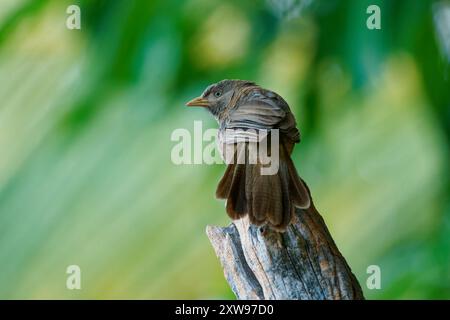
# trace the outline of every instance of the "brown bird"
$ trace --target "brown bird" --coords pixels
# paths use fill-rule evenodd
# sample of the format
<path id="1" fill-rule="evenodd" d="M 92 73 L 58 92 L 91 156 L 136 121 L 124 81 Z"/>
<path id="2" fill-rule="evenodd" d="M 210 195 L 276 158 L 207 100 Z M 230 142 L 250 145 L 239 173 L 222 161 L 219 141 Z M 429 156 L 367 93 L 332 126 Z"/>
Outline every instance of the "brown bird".
<path id="1" fill-rule="evenodd" d="M 285 100 L 277 94 L 261 87 L 250 81 L 238 80 L 223 80 L 208 87 L 201 96 L 188 102 L 186 106 L 198 106 L 207 108 L 219 123 L 218 142 L 220 151 L 231 145 L 234 147 L 233 160 L 228 166 L 216 190 L 216 197 L 220 199 L 226 199 L 226 210 L 231 219 L 235 220 L 243 217 L 248 214 L 250 222 L 258 226 L 267 225 L 280 232 L 284 232 L 294 216 L 295 207 L 306 208 L 310 207 L 310 197 L 304 182 L 298 175 L 290 156 L 295 143 L 300 142 L 300 134 L 296 126 L 295 118 Z M 267 156 L 278 155 L 278 170 L 272 174 L 263 174 L 261 169 L 268 166 L 262 160 L 258 153 L 255 157 L 256 161 L 250 161 L 251 155 L 261 148 L 263 141 L 271 147 L 275 143 L 269 139 L 275 136 L 274 129 L 278 129 L 279 142 L 275 147 L 275 153 L 270 152 Z M 255 138 L 254 132 L 267 134 L 260 134 L 263 138 Z M 258 148 L 251 148 L 252 144 Z"/>

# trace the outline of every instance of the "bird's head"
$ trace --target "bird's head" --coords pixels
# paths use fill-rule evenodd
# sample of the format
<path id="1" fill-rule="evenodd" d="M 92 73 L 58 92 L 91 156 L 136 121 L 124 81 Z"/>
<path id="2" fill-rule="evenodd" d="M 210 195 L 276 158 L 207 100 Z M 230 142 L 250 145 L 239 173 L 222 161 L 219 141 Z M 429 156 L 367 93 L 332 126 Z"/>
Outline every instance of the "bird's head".
<path id="1" fill-rule="evenodd" d="M 243 88 L 249 86 L 255 85 L 255 83 L 249 81 L 241 80 L 223 80 L 219 82 L 211 85 L 206 88 L 202 94 L 202 95 L 189 101 L 186 105 L 189 106 L 205 107 L 217 118 L 219 118 L 223 111 L 224 111 L 228 108 L 232 107 L 232 100 L 236 93 Z"/>

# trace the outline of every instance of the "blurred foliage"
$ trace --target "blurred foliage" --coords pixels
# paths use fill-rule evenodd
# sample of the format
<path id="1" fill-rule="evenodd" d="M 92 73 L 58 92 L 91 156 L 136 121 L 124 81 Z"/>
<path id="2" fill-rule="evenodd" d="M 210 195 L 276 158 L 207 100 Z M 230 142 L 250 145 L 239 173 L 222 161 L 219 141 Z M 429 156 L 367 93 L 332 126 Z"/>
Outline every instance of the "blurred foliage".
<path id="1" fill-rule="evenodd" d="M 175 166 L 170 160 L 170 133 L 176 128 L 193 128 L 193 120 L 202 120 L 207 127 L 217 126 L 205 111 L 184 108 L 184 102 L 200 93 L 206 85 L 224 78 L 250 79 L 285 96 L 296 115 L 303 139 L 293 153 L 299 172 L 309 184 L 319 211 L 323 214 L 333 236 L 360 281 L 368 298 L 450 298 L 450 183 L 449 179 L 450 105 L 449 62 L 441 49 L 433 18 L 434 1 L 416 0 L 326 0 L 273 0 L 261 1 L 177 0 L 155 1 L 133 0 L 97 1 L 1 0 L 0 11 L 0 298 L 98 298 L 233 298 L 204 232 L 206 224 L 228 224 L 222 202 L 214 200 L 214 189 L 225 167 L 221 166 Z M 82 290 L 67 291 L 65 269 L 75 263 L 82 269 Z M 382 271 L 382 290 L 368 290 L 365 285 L 367 265 L 378 264 Z M 381 6 L 382 30 L 366 29 L 366 7 L 372 3 Z M 68 30 L 65 26 L 69 4 L 79 4 L 82 14 L 82 30 Z"/>

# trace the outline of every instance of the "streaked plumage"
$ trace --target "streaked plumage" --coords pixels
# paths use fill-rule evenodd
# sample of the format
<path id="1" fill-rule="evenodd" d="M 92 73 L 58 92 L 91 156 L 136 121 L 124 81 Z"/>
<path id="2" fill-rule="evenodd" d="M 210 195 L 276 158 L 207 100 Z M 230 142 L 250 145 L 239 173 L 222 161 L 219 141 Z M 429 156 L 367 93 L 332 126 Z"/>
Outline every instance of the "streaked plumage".
<path id="1" fill-rule="evenodd" d="M 236 147 L 235 159 L 245 157 L 245 161 L 229 163 L 215 193 L 218 199 L 226 199 L 226 210 L 231 219 L 238 219 L 248 214 L 251 223 L 258 225 L 266 224 L 279 231 L 284 231 L 291 221 L 295 207 L 308 208 L 310 204 L 309 194 L 303 181 L 298 175 L 290 156 L 294 145 L 300 141 L 300 134 L 297 128 L 294 116 L 285 100 L 277 94 L 269 90 L 261 88 L 253 82 L 241 80 L 224 80 L 208 87 L 201 96 L 189 102 L 188 106 L 202 106 L 207 108 L 213 115 L 219 123 L 219 149 L 223 151 L 227 145 L 232 144 Z M 255 164 L 248 161 L 252 143 L 260 146 L 261 141 L 256 139 L 249 131 L 256 130 L 269 131 L 273 129 L 279 129 L 280 138 L 279 151 L 279 171 L 273 175 L 261 175 L 261 169 L 263 165 L 259 158 Z M 235 130 L 231 135 L 227 129 Z"/>

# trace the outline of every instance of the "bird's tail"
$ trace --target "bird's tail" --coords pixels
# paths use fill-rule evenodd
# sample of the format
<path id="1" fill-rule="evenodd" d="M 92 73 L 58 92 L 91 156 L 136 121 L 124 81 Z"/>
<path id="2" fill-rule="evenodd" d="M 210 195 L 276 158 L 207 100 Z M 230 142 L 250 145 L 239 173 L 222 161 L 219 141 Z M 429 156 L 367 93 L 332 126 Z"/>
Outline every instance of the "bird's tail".
<path id="1" fill-rule="evenodd" d="M 226 210 L 228 215 L 234 220 L 241 218 L 248 213 L 250 222 L 256 225 L 262 225 L 266 224 L 278 231 L 284 232 L 291 221 L 296 207 L 303 208 L 308 208 L 310 205 L 310 198 L 306 187 L 302 179 L 298 176 L 297 172 L 288 152 L 282 143 L 280 144 L 279 157 L 279 167 L 277 172 L 272 175 L 263 175 L 261 170 L 264 165 L 257 161 L 256 164 L 250 164 L 248 160 L 248 144 L 245 144 L 243 150 L 238 149 L 236 152 L 245 152 L 245 161 L 236 163 L 229 164 L 216 190 L 216 197 L 220 199 L 226 199 Z"/>

